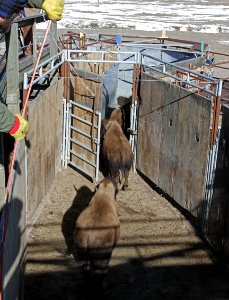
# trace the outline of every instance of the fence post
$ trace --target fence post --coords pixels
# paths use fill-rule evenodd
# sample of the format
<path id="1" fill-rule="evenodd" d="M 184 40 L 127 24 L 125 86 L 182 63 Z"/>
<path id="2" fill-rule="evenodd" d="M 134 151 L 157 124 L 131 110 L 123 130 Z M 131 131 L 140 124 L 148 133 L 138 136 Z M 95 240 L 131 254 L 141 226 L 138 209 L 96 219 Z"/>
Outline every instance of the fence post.
<path id="1" fill-rule="evenodd" d="M 17 23 L 13 23 L 11 29 L 11 30 L 6 36 L 6 49 L 7 65 L 6 69 L 7 79 L 7 93 L 6 104 L 8 105 L 8 109 L 13 113 L 19 113 L 20 111 L 19 107 L 20 103 L 19 78 L 19 55 L 18 50 L 19 52 L 18 33 L 18 25 Z"/>

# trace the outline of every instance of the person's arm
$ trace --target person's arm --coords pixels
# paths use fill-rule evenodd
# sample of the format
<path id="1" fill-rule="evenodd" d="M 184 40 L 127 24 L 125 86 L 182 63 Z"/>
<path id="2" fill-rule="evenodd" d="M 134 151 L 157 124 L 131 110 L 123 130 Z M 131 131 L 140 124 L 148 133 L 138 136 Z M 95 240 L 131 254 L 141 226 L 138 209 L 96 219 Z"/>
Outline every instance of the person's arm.
<path id="1" fill-rule="evenodd" d="M 2 103 L 0 103 L 0 132 L 4 132 L 8 133 L 12 136 L 17 140 L 19 140 L 23 139 L 28 131 L 29 127 L 29 123 L 20 115 L 11 113 L 6 106 Z"/>
<path id="2" fill-rule="evenodd" d="M 64 6 L 64 0 L 28 0 L 28 6 L 34 8 L 39 8 L 43 9 L 46 13 L 49 19 L 50 19 L 53 21 L 57 21 L 61 19 L 62 17 L 62 13 Z"/>
<path id="3" fill-rule="evenodd" d="M 39 8 L 43 9 L 46 13 L 49 19 L 53 21 L 57 21 L 61 19 L 62 17 L 62 13 L 64 6 L 64 0 L 1 0 L 0 3 L 0 21 L 5 19 L 11 18 L 12 15 L 19 13 L 24 11 L 24 7 L 28 6 L 34 8 Z"/>
<path id="4" fill-rule="evenodd" d="M 27 6 L 27 4 L 28 0 L 1 0 L 0 3 L 0 17 L 5 18 L 10 18 L 13 14 L 23 12 L 25 6 Z"/>
<path id="5" fill-rule="evenodd" d="M 15 115 L 8 110 L 7 106 L 2 103 L 0 103 L 0 131 L 3 132 L 9 132 L 10 130 L 14 125 L 16 121 Z"/>

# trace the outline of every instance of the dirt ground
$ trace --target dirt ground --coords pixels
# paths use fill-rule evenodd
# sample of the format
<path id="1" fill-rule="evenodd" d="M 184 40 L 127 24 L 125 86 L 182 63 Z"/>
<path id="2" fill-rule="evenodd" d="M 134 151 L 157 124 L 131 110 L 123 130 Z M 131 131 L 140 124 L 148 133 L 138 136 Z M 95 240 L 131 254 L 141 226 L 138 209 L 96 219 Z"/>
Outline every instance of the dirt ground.
<path id="1" fill-rule="evenodd" d="M 110 262 L 110 268 L 107 278 L 104 299 L 115 300 L 129 299 L 133 300 L 150 299 L 216 299 L 229 299 L 229 271 L 215 260 L 207 244 L 198 233 L 198 229 L 176 208 L 166 199 L 149 186 L 139 175 L 131 173 L 130 178 L 130 184 L 128 190 L 119 192 L 117 196 L 117 201 L 121 225 L 121 235 Z M 81 175 L 69 168 L 61 171 L 50 189 L 49 193 L 42 203 L 37 221 L 29 235 L 27 259 L 25 274 L 25 300 L 52 300 L 56 299 L 71 300 L 81 300 L 86 299 L 85 287 L 79 264 L 68 252 L 63 233 L 72 233 L 75 216 L 88 204 L 94 190 L 94 185 Z"/>

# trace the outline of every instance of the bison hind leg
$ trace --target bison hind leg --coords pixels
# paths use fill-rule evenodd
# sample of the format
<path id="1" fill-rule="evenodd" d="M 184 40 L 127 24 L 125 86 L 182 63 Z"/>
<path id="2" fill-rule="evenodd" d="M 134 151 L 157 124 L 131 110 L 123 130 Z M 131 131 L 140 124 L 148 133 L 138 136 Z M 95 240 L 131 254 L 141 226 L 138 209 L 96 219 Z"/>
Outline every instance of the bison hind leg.
<path id="1" fill-rule="evenodd" d="M 104 293 L 105 285 L 105 279 L 108 272 L 109 261 L 109 257 L 108 259 L 98 258 L 100 259 L 93 259 L 93 261 L 91 261 L 91 276 L 92 288 L 94 295 L 96 299 L 102 299 Z"/>
<path id="2" fill-rule="evenodd" d="M 124 173 L 124 183 L 122 188 L 124 191 L 127 190 L 128 186 L 128 180 L 129 174 L 129 170 L 125 170 Z"/>

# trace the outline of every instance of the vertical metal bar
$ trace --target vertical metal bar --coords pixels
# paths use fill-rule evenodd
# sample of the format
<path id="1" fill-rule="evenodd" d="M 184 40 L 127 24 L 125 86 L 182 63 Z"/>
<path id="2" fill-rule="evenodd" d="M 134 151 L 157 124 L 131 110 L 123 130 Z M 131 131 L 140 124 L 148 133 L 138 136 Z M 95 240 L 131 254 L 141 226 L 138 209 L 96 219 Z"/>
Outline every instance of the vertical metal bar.
<path id="1" fill-rule="evenodd" d="M 23 104 L 23 108 L 26 100 L 28 90 L 26 89 L 25 91 L 23 88 L 23 98 L 22 100 Z M 27 113 L 27 112 L 26 111 L 26 113 Z"/>
<path id="2" fill-rule="evenodd" d="M 134 64 L 133 77 L 133 82 L 132 97 L 132 104 L 134 104 L 136 100 L 137 96 L 137 92 L 138 78 L 138 74 L 139 66 L 138 64 Z"/>
<path id="3" fill-rule="evenodd" d="M 134 104 L 131 104 L 130 119 L 130 129 L 133 130 L 133 114 Z M 131 133 L 130 135 L 130 139 L 129 140 L 131 146 L 132 144 L 132 139 L 133 135 Z"/>
<path id="4" fill-rule="evenodd" d="M 37 59 L 37 42 L 36 27 L 36 21 L 35 19 L 32 27 L 32 40 L 33 52 L 33 56 L 34 64 Z"/>
<path id="5" fill-rule="evenodd" d="M 204 196 L 205 202 L 205 207 L 204 211 L 203 220 L 202 230 L 203 234 L 207 234 L 208 232 L 209 220 L 213 194 L 214 188 L 213 189 L 214 183 L 216 166 L 218 154 L 219 141 L 220 135 L 220 129 L 218 129 L 217 133 L 216 142 L 212 147 L 212 149 L 209 149 L 207 166 L 205 184 L 205 198 Z"/>
<path id="6" fill-rule="evenodd" d="M 67 104 L 69 105 L 68 112 L 68 130 L 67 135 L 68 133 L 67 138 L 68 142 L 67 147 L 67 159 L 69 162 L 70 158 L 70 146 L 71 130 L 71 124 L 72 120 L 71 119 L 72 105 L 71 103 Z"/>
<path id="7" fill-rule="evenodd" d="M 136 131 L 136 121 L 137 123 L 136 116 L 137 97 L 138 87 L 138 82 L 140 71 L 140 66 L 139 64 L 135 64 L 134 66 L 133 79 L 133 87 L 132 98 L 131 113 L 130 128 L 132 132 L 131 131 L 130 137 L 130 141 L 131 147 L 134 157 L 133 163 L 132 168 L 133 166 L 133 171 L 136 172 L 136 152 L 135 154 L 136 147 L 135 142 L 136 144 L 136 135 L 135 137 Z"/>
<path id="8" fill-rule="evenodd" d="M 26 220 L 27 220 L 28 212 L 28 148 L 26 143 L 24 143 L 24 147 L 25 159 L 25 213 L 26 211 L 25 216 Z M 27 225 L 27 222 L 26 223 Z"/>
<path id="9" fill-rule="evenodd" d="M 65 165 L 64 164 L 65 168 L 67 167 L 68 153 L 68 144 L 69 142 L 68 137 L 68 133 L 69 127 L 68 129 L 69 125 L 68 127 L 69 121 L 68 123 L 69 113 L 69 104 L 70 103 L 66 102 L 66 112 L 65 110 L 66 117 L 65 115 L 66 121 L 66 130 L 65 137 L 66 135 L 65 147 L 65 151 L 64 155 L 65 157 L 64 159 Z"/>
<path id="10" fill-rule="evenodd" d="M 94 127 L 96 110 L 96 96 L 93 96 L 93 105 L 92 109 L 93 109 L 92 115 L 92 119 L 91 134 L 91 149 L 94 150 Z"/>
<path id="11" fill-rule="evenodd" d="M 137 128 L 137 103 L 134 108 L 133 124 L 134 126 L 133 144 L 133 151 L 132 149 L 134 157 L 133 162 L 133 170 L 135 174 L 136 170 L 136 155 L 137 139 L 137 134 L 136 136 Z"/>
<path id="12" fill-rule="evenodd" d="M 63 125 L 62 142 L 62 153 L 61 157 L 62 161 L 62 165 L 64 168 L 65 164 L 65 155 L 66 139 L 66 100 L 64 97 L 63 102 Z"/>
<path id="13" fill-rule="evenodd" d="M 68 102 L 70 99 L 70 95 L 69 91 L 70 87 L 70 67 L 68 61 L 69 58 L 68 43 L 65 42 L 64 45 L 65 49 L 67 49 L 68 50 L 63 50 L 64 56 L 64 61 L 62 66 L 61 67 L 61 76 L 64 77 L 64 97 Z"/>
<path id="14" fill-rule="evenodd" d="M 101 113 L 98 113 L 98 122 L 97 137 L 97 146 L 96 161 L 96 172 L 95 181 L 98 182 L 99 178 L 99 164 L 100 148 L 100 139 L 101 123 Z"/>
<path id="15" fill-rule="evenodd" d="M 216 141 L 217 131 L 218 131 L 219 119 L 220 111 L 221 107 L 221 103 L 222 85 L 222 80 L 219 80 L 219 82 L 217 86 L 217 96 L 215 97 L 214 98 L 213 117 L 212 120 L 212 130 L 210 146 L 212 150 L 212 148 Z"/>
<path id="16" fill-rule="evenodd" d="M 188 71 L 187 76 L 187 82 L 191 81 L 190 80 L 190 73 Z"/>

